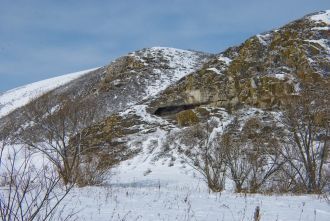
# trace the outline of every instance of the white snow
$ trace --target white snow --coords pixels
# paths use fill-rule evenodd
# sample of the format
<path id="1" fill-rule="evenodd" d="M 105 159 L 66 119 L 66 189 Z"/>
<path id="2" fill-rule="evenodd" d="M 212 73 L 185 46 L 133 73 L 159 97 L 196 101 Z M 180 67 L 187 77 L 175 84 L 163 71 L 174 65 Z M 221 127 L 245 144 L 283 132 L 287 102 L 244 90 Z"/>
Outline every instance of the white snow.
<path id="1" fill-rule="evenodd" d="M 30 101 L 35 98 L 45 93 L 65 84 L 71 81 L 80 77 L 85 74 L 98 69 L 97 67 L 92 69 L 86 70 L 78 72 L 68 74 L 61 76 L 48 79 L 37 82 L 20 87 L 16 88 L 0 94 L 0 118 L 8 114 L 14 110 L 25 105 Z"/>
<path id="2" fill-rule="evenodd" d="M 218 58 L 219 61 L 221 61 L 225 62 L 226 65 L 229 65 L 230 64 L 232 60 L 230 58 L 226 57 L 221 54 Z"/>
<path id="3" fill-rule="evenodd" d="M 157 75 L 157 80 L 146 88 L 146 96 L 143 98 L 146 99 L 157 94 L 162 91 L 175 82 L 179 80 L 190 73 L 191 73 L 197 69 L 199 63 L 198 61 L 199 57 L 197 53 L 192 51 L 178 49 L 174 48 L 164 47 L 153 47 L 146 50 L 142 56 L 145 57 L 151 56 L 154 58 L 160 58 L 166 61 L 166 64 L 170 67 L 164 73 L 159 69 L 154 69 L 153 72 L 154 75 Z M 145 61 L 136 54 L 134 53 L 130 55 L 136 57 L 140 60 Z"/>
<path id="4" fill-rule="evenodd" d="M 316 43 L 320 45 L 325 48 L 328 48 L 327 44 L 328 40 L 326 39 L 320 39 L 316 40 L 304 40 L 307 42 Z"/>
<path id="5" fill-rule="evenodd" d="M 287 75 L 285 74 L 275 74 L 275 77 L 280 80 L 285 80 L 285 79 Z"/>
<path id="6" fill-rule="evenodd" d="M 153 221 L 157 220 L 174 221 L 188 221 L 192 220 L 201 221 L 214 221 L 218 220 L 233 221 L 244 221 L 253 220 L 253 215 L 256 207 L 260 206 L 261 220 L 274 221 L 300 220 L 311 221 L 309 220 L 326 221 L 330 220 L 330 207 L 328 199 L 315 195 L 286 195 L 235 194 L 226 182 L 226 190 L 220 193 L 210 193 L 202 177 L 189 166 L 175 151 L 171 156 L 155 158 L 161 150 L 161 146 L 169 132 L 158 127 L 154 132 L 137 137 L 142 149 L 138 155 L 122 163 L 113 169 L 106 185 L 81 188 L 74 188 L 59 208 L 65 205 L 63 215 L 67 215 L 77 212 L 72 216 L 73 220 L 80 220 L 117 221 L 122 220 Z M 132 112 L 152 124 L 157 121 L 157 117 L 150 116 L 145 109 L 146 105 L 138 105 L 121 114 L 125 115 Z M 232 118 L 223 111 L 224 120 L 218 122 L 219 127 L 215 129 L 214 133 L 220 133 Z M 247 119 L 257 111 L 261 109 L 251 108 L 240 111 Z M 177 131 L 173 130 L 174 136 Z"/>
<path id="7" fill-rule="evenodd" d="M 326 51 L 328 55 L 329 60 L 330 58 L 330 53 L 329 40 L 327 39 L 320 39 L 316 40 L 304 40 L 307 42 L 315 43 L 321 45 Z"/>
<path id="8" fill-rule="evenodd" d="M 330 10 L 326 10 L 318 14 L 311 16 L 310 17 L 311 20 L 318 22 L 322 22 L 328 24 L 326 25 L 330 25 Z"/>
<path id="9" fill-rule="evenodd" d="M 145 105 L 135 105 L 120 113 L 120 116 L 124 117 L 126 115 L 131 114 L 135 114 L 135 115 L 140 117 L 143 121 L 149 124 L 154 124 L 156 123 L 161 124 L 165 124 L 166 122 L 167 121 L 155 115 L 151 115 L 151 114 L 147 112 L 146 108 L 149 106 Z"/>
<path id="10" fill-rule="evenodd" d="M 311 64 L 315 62 L 312 58 L 307 57 L 308 62 Z"/>
<path id="11" fill-rule="evenodd" d="M 325 26 L 323 27 L 315 27 L 311 29 L 314 30 L 324 30 L 325 31 L 330 30 L 330 27 L 329 26 Z"/>
<path id="12" fill-rule="evenodd" d="M 214 72 L 219 75 L 223 75 L 223 73 L 221 73 L 218 69 L 214 68 L 208 68 L 207 70 L 213 71 Z"/>
<path id="13" fill-rule="evenodd" d="M 76 211 L 80 211 L 76 216 L 77 220 L 97 220 L 101 221 L 116 220 L 125 220 L 130 221 L 134 220 L 145 221 L 188 221 L 192 220 L 201 221 L 214 221 L 218 220 L 231 221 L 246 221 L 253 220 L 254 209 L 259 205 L 261 213 L 261 220 L 270 221 L 294 221 L 298 220 L 309 221 L 328 221 L 330 218 L 329 206 L 324 199 L 321 199 L 317 196 L 292 196 L 288 195 L 276 196 L 249 195 L 225 193 L 210 193 L 202 187 L 202 183 L 195 179 L 193 183 L 171 187 L 157 182 L 144 182 L 118 183 L 118 185 L 113 187 L 89 187 L 80 189 L 76 189 L 71 193 L 76 196 L 68 201 L 70 208 L 74 206 Z"/>
<path id="14" fill-rule="evenodd" d="M 142 149 L 139 155 L 122 163 L 112 170 L 109 182 L 111 184 L 99 187 L 88 187 L 74 190 L 66 201 L 69 205 L 68 210 L 72 208 L 80 212 L 74 217 L 80 220 L 129 220 L 152 221 L 157 220 L 176 221 L 186 221 L 191 220 L 202 221 L 213 221 L 217 220 L 234 221 L 239 220 L 244 221 L 253 220 L 253 215 L 256 207 L 260 206 L 261 220 L 273 221 L 302 220 L 308 220 L 326 221 L 330 219 L 330 206 L 325 198 L 314 195 L 283 195 L 235 194 L 226 182 L 226 190 L 220 193 L 210 193 L 201 175 L 191 168 L 175 151 L 171 152 L 172 157 L 155 158 L 160 151 L 160 147 L 169 132 L 158 127 L 155 132 L 138 137 Z M 144 104 L 130 110 L 150 123 L 154 123 L 154 117 L 146 114 Z M 224 120 L 218 122 L 219 127 L 215 129 L 214 133 L 222 132 L 223 128 L 232 120 L 229 116 L 223 114 Z M 247 119 L 257 111 L 262 111 L 259 109 L 251 108 L 240 111 Z M 178 129 L 171 132 L 175 135 Z"/>
<path id="15" fill-rule="evenodd" d="M 150 149 L 146 148 L 150 143 L 151 139 L 161 141 L 165 135 L 163 130 L 158 130 L 151 136 L 145 137 L 143 153 L 136 157 L 123 163 L 113 170 L 113 174 L 110 179 L 111 184 L 99 187 L 88 187 L 74 190 L 66 201 L 68 204 L 67 211 L 73 208 L 79 212 L 75 217 L 79 220 L 129 220 L 152 221 L 157 220 L 176 221 L 186 221 L 190 220 L 207 221 L 223 220 L 228 221 L 240 220 L 244 221 L 253 220 L 254 209 L 259 205 L 261 213 L 261 220 L 275 221 L 300 220 L 310 221 L 308 220 L 326 221 L 330 219 L 330 207 L 326 199 L 315 195 L 284 195 L 236 194 L 231 191 L 225 191 L 221 193 L 210 193 L 200 175 L 176 156 L 174 160 L 168 158 L 152 161 Z"/>
<path id="16" fill-rule="evenodd" d="M 250 84 L 251 82 L 251 87 L 255 89 L 257 88 L 257 86 L 255 80 L 252 78 L 251 77 Z"/>
<path id="17" fill-rule="evenodd" d="M 256 36 L 261 44 L 265 46 L 269 45 L 268 44 L 267 41 L 271 38 L 271 34 L 269 33 L 265 34 L 257 34 Z"/>

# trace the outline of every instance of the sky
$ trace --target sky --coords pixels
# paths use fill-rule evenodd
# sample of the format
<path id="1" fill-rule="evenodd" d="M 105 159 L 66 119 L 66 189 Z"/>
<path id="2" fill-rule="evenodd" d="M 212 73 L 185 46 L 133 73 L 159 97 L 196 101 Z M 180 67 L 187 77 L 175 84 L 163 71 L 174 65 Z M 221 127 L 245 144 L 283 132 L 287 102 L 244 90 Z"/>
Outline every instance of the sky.
<path id="1" fill-rule="evenodd" d="M 115 59 L 132 51 L 154 46 L 173 47 L 183 49 L 191 49 L 213 53 L 218 53 L 231 46 L 240 44 L 249 37 L 259 33 L 280 27 L 293 20 L 316 11 L 330 9 L 330 0 L 225 0 L 82 0 L 0 0 L 0 93 L 7 90 L 29 83 L 77 71 L 106 65 Z"/>

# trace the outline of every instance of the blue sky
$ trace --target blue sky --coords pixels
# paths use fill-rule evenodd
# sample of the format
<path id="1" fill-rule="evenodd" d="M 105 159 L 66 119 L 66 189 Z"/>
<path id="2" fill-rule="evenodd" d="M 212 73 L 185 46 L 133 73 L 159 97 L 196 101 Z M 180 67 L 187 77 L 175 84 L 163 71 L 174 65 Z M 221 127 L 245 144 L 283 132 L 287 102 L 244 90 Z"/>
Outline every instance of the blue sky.
<path id="1" fill-rule="evenodd" d="M 330 0 L 278 0 L 274 1 L 262 0 L 153 0 L 58 0 L 14 0 L 0 0 L 0 92 L 22 85 L 51 77 L 108 64 L 112 60 L 131 51 L 147 47 L 160 46 L 199 50 L 214 53 L 218 53 L 230 46 L 239 44 L 247 38 L 255 34 L 279 27 L 290 21 L 309 13 L 330 8 Z"/>

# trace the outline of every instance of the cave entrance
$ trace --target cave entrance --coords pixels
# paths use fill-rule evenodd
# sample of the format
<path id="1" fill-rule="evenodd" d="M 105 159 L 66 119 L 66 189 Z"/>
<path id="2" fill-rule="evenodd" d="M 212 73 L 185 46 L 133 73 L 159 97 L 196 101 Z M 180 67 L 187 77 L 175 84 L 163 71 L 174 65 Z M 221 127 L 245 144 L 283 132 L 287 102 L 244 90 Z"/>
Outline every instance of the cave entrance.
<path id="1" fill-rule="evenodd" d="M 159 107 L 154 113 L 155 115 L 160 116 L 165 116 L 175 114 L 184 110 L 194 109 L 196 107 L 202 105 L 200 104 L 187 104 L 183 105 L 176 105 L 171 106 Z"/>

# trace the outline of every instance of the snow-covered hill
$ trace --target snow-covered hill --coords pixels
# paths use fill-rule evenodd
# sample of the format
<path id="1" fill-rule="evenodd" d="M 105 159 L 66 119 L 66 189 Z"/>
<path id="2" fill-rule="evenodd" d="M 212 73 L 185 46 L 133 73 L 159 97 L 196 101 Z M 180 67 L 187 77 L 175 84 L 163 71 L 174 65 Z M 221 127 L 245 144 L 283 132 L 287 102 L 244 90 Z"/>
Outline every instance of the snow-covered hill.
<path id="1" fill-rule="evenodd" d="M 25 105 L 31 101 L 31 100 L 36 98 L 47 92 L 70 82 L 71 81 L 80 77 L 83 75 L 95 70 L 99 68 L 95 68 L 87 70 L 72 73 L 48 79 L 33 83 L 20 87 L 16 88 L 0 94 L 0 118 L 8 114 L 14 110 Z"/>
<path id="2" fill-rule="evenodd" d="M 213 127 L 208 139 L 213 142 L 230 126 L 237 127 L 238 134 L 242 132 L 244 124 L 251 118 L 259 120 L 264 127 L 254 124 L 258 131 L 265 131 L 269 135 L 274 135 L 275 139 L 268 140 L 261 145 L 279 141 L 281 137 L 270 129 L 285 131 L 280 123 L 282 100 L 289 96 L 297 96 L 303 83 L 317 85 L 329 81 L 329 14 L 329 10 L 306 16 L 279 29 L 254 36 L 240 45 L 215 55 L 193 51 L 162 47 L 156 47 L 139 50 L 122 57 L 103 67 L 70 74 L 30 84 L 4 93 L 0 95 L 0 119 L 10 113 L 16 114 L 11 120 L 20 125 L 26 121 L 16 110 L 32 101 L 48 91 L 53 101 L 50 105 L 60 105 L 55 97 L 69 93 L 78 102 L 91 98 L 97 106 L 94 111 L 100 115 L 98 119 L 86 125 L 79 133 L 83 134 L 79 148 L 92 148 L 95 153 L 111 152 L 120 155 L 120 150 L 130 151 L 134 154 L 120 162 L 109 170 L 109 175 L 102 185 L 74 189 L 66 200 L 64 214 L 79 212 L 73 216 L 77 220 L 142 220 L 166 220 L 170 221 L 213 220 L 252 220 L 255 207 L 260 207 L 261 220 L 306 220 L 329 221 L 330 217 L 329 199 L 322 195 L 306 195 L 280 194 L 268 195 L 235 193 L 234 179 L 226 174 L 225 190 L 219 193 L 210 193 L 203 176 L 194 169 L 194 162 L 187 160 L 185 153 L 199 145 L 185 145 L 195 139 L 203 141 L 202 134 L 193 134 L 194 130 Z M 266 181 L 259 192 L 272 193 Z M 329 94 L 329 88 L 314 87 L 314 90 L 323 90 L 324 94 Z M 249 193 L 250 182 L 244 180 L 244 186 Z M 282 177 L 276 177 L 270 181 L 284 181 Z M 263 165 L 260 177 L 268 165 Z M 107 161 L 100 158 L 105 166 Z"/>

